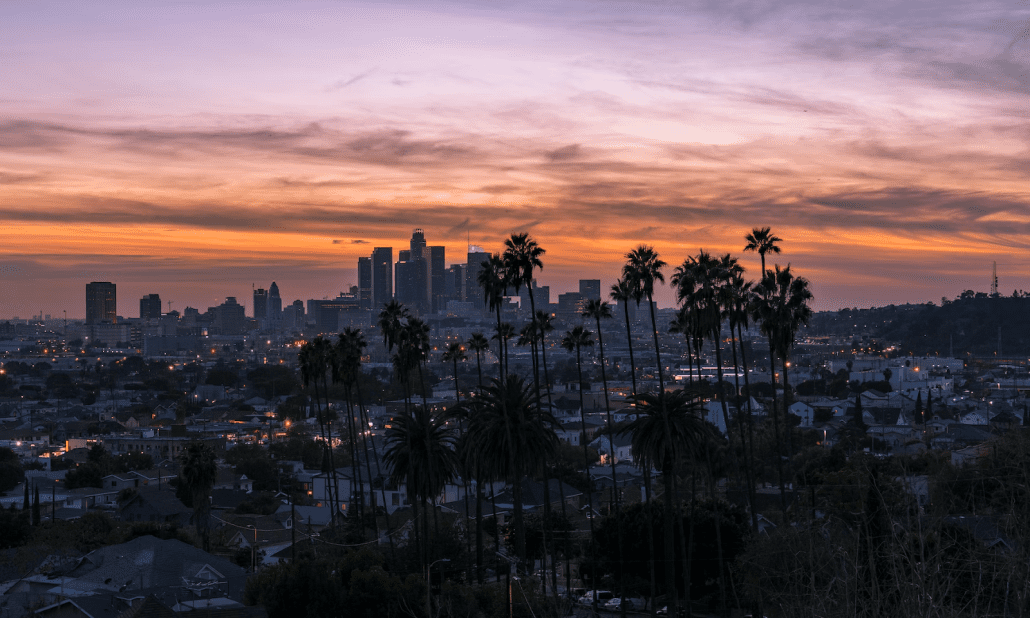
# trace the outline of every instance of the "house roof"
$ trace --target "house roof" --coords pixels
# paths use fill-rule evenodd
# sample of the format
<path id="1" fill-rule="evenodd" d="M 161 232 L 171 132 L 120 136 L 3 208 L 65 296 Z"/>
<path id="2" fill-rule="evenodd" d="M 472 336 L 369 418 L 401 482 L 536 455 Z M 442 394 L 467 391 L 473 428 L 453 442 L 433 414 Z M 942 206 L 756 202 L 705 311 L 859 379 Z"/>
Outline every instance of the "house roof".
<path id="1" fill-rule="evenodd" d="M 229 598 L 242 598 L 242 587 L 246 577 L 245 570 L 227 560 L 210 554 L 178 540 L 164 540 L 148 535 L 122 544 L 100 548 L 87 555 L 69 575 L 84 583 L 92 583 L 113 590 L 160 587 L 181 587 L 184 579 L 194 579 L 204 570 L 213 571 L 229 581 Z"/>

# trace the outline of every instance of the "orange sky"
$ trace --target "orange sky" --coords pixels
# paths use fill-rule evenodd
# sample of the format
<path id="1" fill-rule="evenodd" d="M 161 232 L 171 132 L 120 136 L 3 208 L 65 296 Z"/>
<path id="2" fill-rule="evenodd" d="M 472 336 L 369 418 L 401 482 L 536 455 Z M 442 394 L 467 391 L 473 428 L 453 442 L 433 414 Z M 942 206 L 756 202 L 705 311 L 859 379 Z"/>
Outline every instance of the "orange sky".
<path id="1" fill-rule="evenodd" d="M 135 316 L 144 293 L 203 309 L 233 294 L 249 306 L 250 288 L 278 282 L 285 300 L 329 297 L 355 283 L 354 264 L 374 246 L 404 247 L 414 227 L 425 228 L 428 243 L 447 245 L 448 262 L 462 262 L 467 240 L 496 252 L 512 231 L 529 231 L 547 251 L 540 280 L 558 294 L 585 277 L 612 283 L 625 253 L 639 243 L 653 244 L 672 266 L 699 249 L 739 254 L 751 227 L 770 226 L 784 241 L 778 259 L 811 280 L 817 309 L 938 300 L 968 288 L 988 291 L 992 262 L 997 261 L 1001 292 L 1030 288 L 1027 101 L 1030 8 L 1002 3 L 874 3 L 853 7 L 800 2 L 713 6 L 686 2 L 532 3 L 498 10 L 492 3 L 297 3 L 288 14 L 275 3 L 105 4 L 35 3 L 0 4 L 0 225 L 0 316 L 84 315 L 84 283 L 105 279 L 119 284 L 119 314 Z"/>

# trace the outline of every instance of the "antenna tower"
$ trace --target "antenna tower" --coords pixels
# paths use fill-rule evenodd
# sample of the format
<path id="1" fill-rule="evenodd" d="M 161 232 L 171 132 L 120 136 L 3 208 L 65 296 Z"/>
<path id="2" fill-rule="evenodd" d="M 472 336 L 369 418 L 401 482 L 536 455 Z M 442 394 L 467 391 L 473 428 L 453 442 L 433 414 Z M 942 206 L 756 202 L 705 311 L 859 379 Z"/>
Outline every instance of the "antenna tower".
<path id="1" fill-rule="evenodd" d="M 991 293 L 992 297 L 998 295 L 998 285 L 997 268 L 997 264 L 995 260 L 992 269 L 992 278 Z"/>

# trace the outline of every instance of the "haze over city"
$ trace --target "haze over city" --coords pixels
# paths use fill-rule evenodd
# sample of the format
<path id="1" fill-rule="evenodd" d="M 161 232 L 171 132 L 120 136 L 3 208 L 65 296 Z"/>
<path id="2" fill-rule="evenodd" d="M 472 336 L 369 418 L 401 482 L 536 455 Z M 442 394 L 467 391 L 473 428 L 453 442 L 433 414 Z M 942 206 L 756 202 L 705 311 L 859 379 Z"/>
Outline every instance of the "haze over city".
<path id="1" fill-rule="evenodd" d="M 277 280 L 285 300 L 333 297 L 357 282 L 356 263 L 376 246 L 404 247 L 414 228 L 423 228 L 430 243 L 446 246 L 448 264 L 464 262 L 468 242 L 496 253 L 511 231 L 528 231 L 547 251 L 539 281 L 558 291 L 574 290 L 580 278 L 614 282 L 627 250 L 648 242 L 673 266 L 699 249 L 741 256 L 755 279 L 758 259 L 741 253 L 749 229 L 769 225 L 784 241 L 777 259 L 811 281 L 815 309 L 941 300 L 967 290 L 989 291 L 992 263 L 997 261 L 1000 293 L 1029 288 L 1027 162 L 1029 9 L 1024 2 L 677 3 L 643 2 L 533 2 L 502 6 L 487 2 L 305 3 L 132 3 L 10 2 L 0 5 L 0 276 L 0 317 L 48 314 L 84 318 L 83 285 L 106 280 L 119 285 L 119 314 L 133 315 L 139 297 L 157 292 L 175 308 L 212 306 Z M 660 286 L 657 301 L 671 306 L 672 292 Z"/>

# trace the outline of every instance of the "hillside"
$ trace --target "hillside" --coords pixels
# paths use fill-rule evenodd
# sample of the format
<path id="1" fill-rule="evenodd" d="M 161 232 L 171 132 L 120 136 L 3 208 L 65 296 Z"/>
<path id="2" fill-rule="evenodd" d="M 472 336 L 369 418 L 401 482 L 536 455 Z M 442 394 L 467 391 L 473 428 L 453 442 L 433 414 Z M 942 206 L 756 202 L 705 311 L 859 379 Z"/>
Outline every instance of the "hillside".
<path id="1" fill-rule="evenodd" d="M 955 355 L 973 354 L 978 356 L 993 355 L 997 352 L 1002 356 L 1030 355 L 1030 297 L 994 297 L 965 295 L 953 301 L 944 301 L 943 307 L 930 303 L 918 305 L 895 305 L 866 309 L 846 309 L 834 312 L 822 312 L 813 317 L 810 332 L 815 335 L 866 336 L 899 343 L 904 353 L 947 355 L 952 349 Z"/>

